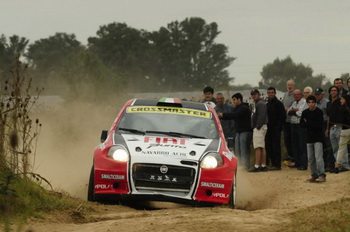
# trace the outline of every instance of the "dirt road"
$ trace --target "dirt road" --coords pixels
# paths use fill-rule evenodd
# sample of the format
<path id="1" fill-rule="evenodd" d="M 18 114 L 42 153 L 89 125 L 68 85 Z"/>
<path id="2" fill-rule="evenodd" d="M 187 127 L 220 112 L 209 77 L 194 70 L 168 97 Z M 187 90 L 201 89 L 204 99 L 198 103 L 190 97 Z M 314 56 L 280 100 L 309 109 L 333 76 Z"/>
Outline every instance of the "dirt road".
<path id="1" fill-rule="evenodd" d="M 152 203 L 152 210 L 141 210 L 126 206 L 114 205 L 110 206 L 95 204 L 93 213 L 84 209 L 84 203 L 80 214 L 70 214 L 66 212 L 51 216 L 44 220 L 37 219 L 30 221 L 26 228 L 36 232 L 59 231 L 73 232 L 78 231 L 92 232 L 123 231 L 251 231 L 273 231 L 280 230 L 282 225 L 290 221 L 290 213 L 303 208 L 328 202 L 350 196 L 350 172 L 327 175 L 327 183 L 306 183 L 305 181 L 310 175 L 309 171 L 300 171 L 286 167 L 279 171 L 273 171 L 261 173 L 248 173 L 244 171 L 238 171 L 238 178 L 237 209 L 232 210 L 227 207 L 197 208 L 184 205 L 165 203 Z M 39 141 L 34 171 L 39 173 L 51 182 L 55 189 L 63 190 L 76 197 L 84 199 L 86 195 L 88 178 L 92 163 L 92 153 L 94 146 L 98 146 L 101 129 L 108 129 L 118 110 L 97 108 L 95 104 L 76 102 L 66 110 L 41 114 L 40 119 L 43 123 L 42 135 Z"/>
<path id="2" fill-rule="evenodd" d="M 273 171 L 261 173 L 248 173 L 242 170 L 238 174 L 237 209 L 232 210 L 225 206 L 213 207 L 191 207 L 183 205 L 168 203 L 150 203 L 152 210 L 137 209 L 127 206 L 111 205 L 113 206 L 96 205 L 97 212 L 80 214 L 81 220 L 72 220 L 59 216 L 46 220 L 32 220 L 26 228 L 36 232 L 57 231 L 84 231 L 88 232 L 97 231 L 105 232 L 110 231 L 231 231 L 272 231 L 281 230 L 282 225 L 290 221 L 290 213 L 303 208 L 328 202 L 350 196 L 350 171 L 338 174 L 328 174 L 326 183 L 310 183 L 304 182 L 309 176 L 309 171 L 301 171 L 285 167 L 282 171 Z"/>

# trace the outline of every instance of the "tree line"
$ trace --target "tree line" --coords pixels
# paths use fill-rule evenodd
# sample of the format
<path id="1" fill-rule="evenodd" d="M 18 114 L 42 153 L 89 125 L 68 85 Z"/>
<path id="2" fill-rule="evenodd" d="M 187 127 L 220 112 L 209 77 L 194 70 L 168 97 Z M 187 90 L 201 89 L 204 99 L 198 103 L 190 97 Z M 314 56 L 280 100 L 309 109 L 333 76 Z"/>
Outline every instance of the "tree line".
<path id="1" fill-rule="evenodd" d="M 29 43 L 28 39 L 16 35 L 6 38 L 3 34 L 0 40 L 0 69 L 2 76 L 6 76 L 7 70 L 17 53 L 21 53 L 28 63 L 31 74 L 35 76 L 36 81 L 50 87 L 50 92 L 60 91 L 60 88 L 69 89 L 71 93 L 75 93 L 91 85 L 96 89 L 104 89 L 108 91 L 120 91 L 127 88 L 131 91 L 147 91 L 160 89 L 164 91 L 185 91 L 202 88 L 205 84 L 219 87 L 227 86 L 232 79 L 226 69 L 233 62 L 234 58 L 228 55 L 228 48 L 224 44 L 216 43 L 215 40 L 220 33 L 217 23 L 207 24 L 202 18 L 186 18 L 185 20 L 172 22 L 156 31 L 150 32 L 133 28 L 123 23 L 112 23 L 99 27 L 95 37 L 89 37 L 86 47 L 77 40 L 74 34 L 58 33 L 52 36 Z"/>
<path id="2" fill-rule="evenodd" d="M 174 21 L 156 31 L 139 30 L 131 27 L 124 23 L 112 23 L 100 26 L 94 37 L 88 37 L 87 46 L 78 41 L 74 34 L 60 33 L 29 43 L 28 39 L 14 35 L 8 38 L 2 34 L 0 38 L 0 75 L 5 78 L 9 75 L 8 71 L 17 54 L 21 54 L 27 63 L 34 82 L 38 86 L 45 86 L 47 94 L 59 94 L 67 91 L 71 96 L 102 97 L 107 93 L 116 94 L 124 90 L 133 91 L 158 92 L 187 91 L 200 90 L 207 85 L 212 86 L 217 89 L 239 89 L 250 85 L 236 86 L 232 85 L 235 77 L 230 77 L 227 69 L 236 58 L 228 55 L 228 47 L 215 41 L 220 33 L 216 22 L 208 23 L 202 18 L 193 17 L 180 21 Z M 283 91 L 287 80 L 292 79 L 301 87 L 308 86 L 324 86 L 328 78 L 322 74 L 314 76 L 312 68 L 301 64 L 296 64 L 289 56 L 284 59 L 278 58 L 262 67 L 261 80 L 258 84 L 260 88 L 271 86 Z M 91 95 L 91 88 L 96 92 Z"/>

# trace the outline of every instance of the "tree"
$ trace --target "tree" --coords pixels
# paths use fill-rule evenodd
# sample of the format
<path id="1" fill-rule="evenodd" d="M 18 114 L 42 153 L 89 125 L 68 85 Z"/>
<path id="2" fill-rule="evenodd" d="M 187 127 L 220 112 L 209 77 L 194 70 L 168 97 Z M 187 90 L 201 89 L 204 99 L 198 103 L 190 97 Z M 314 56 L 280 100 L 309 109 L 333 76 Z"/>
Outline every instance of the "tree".
<path id="1" fill-rule="evenodd" d="M 129 27 L 124 23 L 112 23 L 101 27 L 97 32 L 97 37 L 88 37 L 88 45 L 89 49 L 95 53 L 109 68 L 115 69 L 121 71 L 125 71 L 134 66 L 139 59 L 139 54 L 142 58 L 144 50 L 148 45 L 147 39 L 144 38 L 142 29 L 141 31 L 136 29 Z"/>
<path id="2" fill-rule="evenodd" d="M 74 34 L 56 33 L 55 35 L 47 38 L 36 41 L 29 46 L 26 56 L 31 62 L 32 65 L 35 70 L 47 72 L 48 71 L 58 72 L 60 70 L 72 65 L 71 61 L 74 59 L 75 54 L 85 49 L 80 42 L 76 39 Z"/>
<path id="3" fill-rule="evenodd" d="M 162 27 L 159 31 L 153 33 L 151 39 L 156 49 L 159 59 L 157 63 L 165 86 L 172 87 L 169 89 L 186 89 L 201 88 L 206 85 L 212 85 L 216 87 L 220 87 L 227 86 L 231 79 L 225 69 L 233 62 L 234 58 L 227 55 L 228 50 L 226 46 L 222 44 L 217 44 L 214 42 L 216 38 L 220 33 L 216 23 L 207 24 L 202 18 L 187 18 L 181 22 L 176 21 L 168 24 L 167 28 Z"/>
<path id="4" fill-rule="evenodd" d="M 42 84 L 47 88 L 47 93 L 54 94 L 59 94 L 67 96 L 71 98 L 83 97 L 92 99 L 102 92 L 95 91 L 98 89 L 103 89 L 107 91 L 111 89 L 115 83 L 114 80 L 119 80 L 119 78 L 106 67 L 98 58 L 98 57 L 89 51 L 76 39 L 74 34 L 57 33 L 53 36 L 39 40 L 29 46 L 28 52 L 26 55 L 36 76 L 38 83 Z"/>
<path id="5" fill-rule="evenodd" d="M 270 63 L 264 66 L 261 73 L 262 79 L 259 83 L 259 88 L 266 88 L 270 86 L 274 86 L 277 90 L 285 90 L 286 86 L 286 82 L 291 79 L 295 81 L 297 88 L 302 88 L 306 86 L 315 81 L 317 82 L 312 75 L 313 71 L 311 67 L 305 66 L 302 63 L 298 64 L 294 63 L 290 56 L 280 60 L 279 57 L 272 62 L 274 63 Z M 318 82 L 323 81 L 323 77 L 318 77 Z"/>
<path id="6" fill-rule="evenodd" d="M 226 69 L 231 63 L 235 59 L 227 55 L 228 50 L 226 46 L 222 44 L 216 44 L 214 41 L 219 34 L 218 27 L 216 23 L 207 24 L 202 18 L 188 18 L 181 22 L 176 21 L 168 24 L 167 28 L 161 27 L 159 31 L 149 32 L 132 28 L 123 23 L 114 23 L 100 27 L 97 33 L 97 37 L 90 37 L 88 40 L 88 49 L 98 56 L 106 66 L 128 78 L 132 78 L 131 87 L 147 90 L 155 89 L 155 86 L 164 90 L 182 90 L 201 89 L 206 85 L 212 85 L 216 87 L 221 87 L 226 86 L 231 79 Z"/>
<path id="7" fill-rule="evenodd" d="M 3 35 L 1 35 L 0 40 L 0 74 L 1 74 L 6 78 L 8 78 L 10 74 L 9 73 L 10 70 L 13 65 L 14 60 L 16 60 L 17 55 L 23 55 L 24 52 L 29 42 L 29 40 L 23 37 L 20 37 L 16 35 L 11 36 L 7 41 L 7 38 Z"/>

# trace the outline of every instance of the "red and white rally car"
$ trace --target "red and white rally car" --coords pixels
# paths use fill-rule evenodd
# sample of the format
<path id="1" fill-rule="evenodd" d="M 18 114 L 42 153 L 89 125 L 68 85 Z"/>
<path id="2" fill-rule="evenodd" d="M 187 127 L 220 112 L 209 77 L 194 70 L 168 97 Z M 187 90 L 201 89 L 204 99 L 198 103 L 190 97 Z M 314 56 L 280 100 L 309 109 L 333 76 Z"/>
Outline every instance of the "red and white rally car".
<path id="1" fill-rule="evenodd" d="M 102 132 L 101 143 L 94 151 L 93 165 L 89 182 L 88 201 L 102 201 L 106 199 L 118 200 L 131 198 L 145 200 L 161 200 L 179 202 L 185 202 L 227 204 L 233 209 L 235 205 L 236 189 L 237 157 L 228 149 L 220 122 L 213 108 L 207 104 L 180 100 L 173 98 L 163 98 L 159 100 L 141 99 L 133 99 L 128 101 L 119 113 L 110 130 Z"/>

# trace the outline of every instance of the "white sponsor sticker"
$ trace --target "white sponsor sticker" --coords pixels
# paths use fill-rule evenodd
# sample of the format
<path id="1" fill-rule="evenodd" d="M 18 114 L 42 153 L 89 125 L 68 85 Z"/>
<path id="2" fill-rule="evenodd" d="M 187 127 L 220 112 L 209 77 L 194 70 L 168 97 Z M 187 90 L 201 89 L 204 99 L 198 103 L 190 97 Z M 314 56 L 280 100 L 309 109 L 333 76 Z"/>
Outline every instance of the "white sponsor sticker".
<path id="1" fill-rule="evenodd" d="M 101 184 L 96 184 L 95 187 L 95 189 L 110 189 L 112 186 L 113 185 Z"/>
<path id="2" fill-rule="evenodd" d="M 219 198 L 228 198 L 229 196 L 229 194 L 221 193 L 213 193 L 212 196 Z"/>
<path id="3" fill-rule="evenodd" d="M 101 174 L 101 179 L 109 179 L 120 180 L 124 180 L 125 178 L 125 176 L 123 175 L 107 174 Z"/>
<path id="4" fill-rule="evenodd" d="M 201 186 L 204 187 L 220 188 L 224 188 L 226 186 L 223 184 L 216 183 L 206 182 L 201 182 Z"/>

